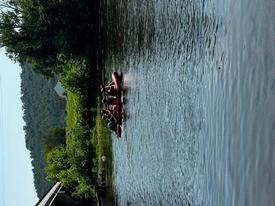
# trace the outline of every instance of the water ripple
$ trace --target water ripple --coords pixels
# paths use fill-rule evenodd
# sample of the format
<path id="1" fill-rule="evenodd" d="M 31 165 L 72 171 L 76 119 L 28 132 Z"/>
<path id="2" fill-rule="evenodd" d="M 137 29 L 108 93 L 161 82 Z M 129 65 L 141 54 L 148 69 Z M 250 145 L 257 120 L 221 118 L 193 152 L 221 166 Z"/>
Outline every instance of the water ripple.
<path id="1" fill-rule="evenodd" d="M 270 192 L 275 190 L 274 175 L 274 137 L 275 114 L 273 107 L 275 98 L 273 90 L 274 86 L 274 62 L 271 54 L 275 54 L 274 33 L 274 3 L 270 0 L 263 3 L 258 0 L 249 1 L 213 0 L 144 0 L 140 1 L 128 0 L 107 0 L 107 25 L 114 25 L 114 33 L 109 34 L 112 68 L 119 68 L 124 72 L 128 87 L 127 100 L 127 112 L 129 117 L 123 126 L 123 134 L 121 139 L 114 139 L 114 183 L 119 205 L 251 205 L 274 205 L 274 199 Z"/>

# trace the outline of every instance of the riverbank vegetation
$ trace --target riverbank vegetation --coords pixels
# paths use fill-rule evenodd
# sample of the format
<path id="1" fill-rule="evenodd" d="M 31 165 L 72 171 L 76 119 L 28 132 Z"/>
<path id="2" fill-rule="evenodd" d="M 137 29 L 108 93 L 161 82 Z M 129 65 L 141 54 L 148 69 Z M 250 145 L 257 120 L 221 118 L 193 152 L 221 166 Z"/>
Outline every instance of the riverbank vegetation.
<path id="1" fill-rule="evenodd" d="M 97 109 L 97 115 L 95 121 L 95 126 L 93 130 L 92 137 L 92 142 L 96 149 L 96 166 L 97 176 L 96 178 L 98 183 L 97 188 L 100 188 L 97 192 L 97 197 L 99 202 L 105 202 L 103 203 L 114 205 L 112 202 L 114 201 L 113 191 L 112 184 L 112 141 L 111 137 L 110 130 L 107 129 L 105 123 L 101 117 L 99 107 Z"/>
<path id="2" fill-rule="evenodd" d="M 46 154 L 47 166 L 46 171 L 48 175 L 47 178 L 52 181 L 59 181 L 71 192 L 73 197 L 81 199 L 95 199 L 97 186 L 104 187 L 109 196 L 108 199 L 112 198 L 111 189 L 112 191 L 112 149 L 111 151 L 112 144 L 110 132 L 106 129 L 104 121 L 100 118 L 99 108 L 93 108 L 88 109 L 85 105 L 85 97 L 69 91 L 67 95 L 66 140 L 66 145 L 59 145 Z"/>
<path id="3" fill-rule="evenodd" d="M 99 109 L 98 108 L 97 112 L 95 128 L 94 128 L 92 136 L 93 144 L 96 145 L 96 154 L 98 165 L 97 163 L 98 167 L 97 170 L 99 171 L 98 174 L 98 178 L 101 178 L 100 175 L 104 170 L 111 171 L 112 165 L 111 166 L 112 154 L 112 149 L 110 146 L 112 143 L 110 132 L 107 128 L 106 129 L 105 123 L 102 119 L 99 113 Z M 110 174 L 108 174 L 108 179 L 112 178 Z"/>
<path id="4" fill-rule="evenodd" d="M 109 180 L 111 180 L 111 143 L 110 134 L 104 127 L 104 123 L 99 116 L 99 98 L 98 87 L 101 82 L 102 76 L 102 71 L 100 68 L 102 64 L 101 49 L 102 45 L 100 21 L 101 17 L 101 1 L 78 0 L 58 1 L 30 0 L 23 0 L 21 1 L 0 1 L 0 47 L 5 47 L 7 55 L 13 60 L 23 65 L 28 64 L 36 72 L 50 78 L 58 76 L 60 81 L 67 91 L 67 102 L 65 114 L 65 120 L 66 124 L 65 131 L 66 141 L 56 142 L 56 145 L 51 145 L 50 142 L 44 142 L 44 153 L 39 155 L 45 157 L 47 164 L 45 169 L 48 180 L 61 182 L 75 198 L 94 201 L 95 199 L 97 186 L 102 184 L 102 177 L 103 171 L 108 171 Z M 102 161 L 102 156 L 107 157 L 107 161 Z"/>
<path id="5" fill-rule="evenodd" d="M 37 0 L 21 0 L 19 1 L 0 1 L 0 6 L 1 10 L 0 17 L 0 46 L 6 48 L 7 55 L 12 59 L 20 63 L 29 63 L 35 71 L 43 74 L 47 76 L 51 76 L 57 73 L 61 73 L 66 69 L 64 66 L 64 60 L 73 59 L 81 60 L 94 58 L 97 51 L 99 36 L 100 2 L 99 0 L 92 1 L 86 0 L 51 1 Z"/>
<path id="6" fill-rule="evenodd" d="M 56 181 L 60 182 L 71 192 L 73 197 L 81 199 L 91 199 L 95 198 L 96 172 L 94 169 L 95 155 L 95 149 L 91 142 L 91 130 L 93 125 L 88 121 L 92 118 L 87 119 L 87 112 L 92 116 L 92 112 L 89 113 L 85 107 L 85 100 L 83 97 L 68 91 L 67 97 L 66 138 L 66 145 L 57 147 L 46 155 L 47 165 L 46 171 L 48 175 L 47 178 L 52 181 Z"/>
<path id="7" fill-rule="evenodd" d="M 96 199 L 97 191 L 98 186 L 102 186 L 103 181 L 102 178 L 104 173 L 106 173 L 109 181 L 108 184 L 104 183 L 104 187 L 108 186 L 108 194 L 112 190 L 111 186 L 112 162 L 111 139 L 110 132 L 105 128 L 105 124 L 101 118 L 99 106 L 100 98 L 97 92 L 97 85 L 92 83 L 93 79 L 90 71 L 85 63 L 76 63 L 71 61 L 66 64 L 71 69 L 62 75 L 60 80 L 66 89 L 67 93 L 66 118 L 66 145 L 57 147 L 46 155 L 47 165 L 46 171 L 48 175 L 47 178 L 51 181 L 59 181 L 70 191 L 73 197 L 80 199 L 90 199 L 91 201 Z M 102 161 L 102 156 L 108 157 L 108 161 Z"/>

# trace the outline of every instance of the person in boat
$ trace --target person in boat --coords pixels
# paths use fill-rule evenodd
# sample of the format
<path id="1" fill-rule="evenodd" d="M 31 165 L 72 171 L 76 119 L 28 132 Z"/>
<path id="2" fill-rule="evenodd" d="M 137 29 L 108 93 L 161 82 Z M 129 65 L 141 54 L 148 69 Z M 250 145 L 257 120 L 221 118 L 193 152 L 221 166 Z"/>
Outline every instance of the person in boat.
<path id="1" fill-rule="evenodd" d="M 100 85 L 100 91 L 106 95 L 116 96 L 117 95 L 117 91 L 116 90 L 113 82 L 110 82 L 110 83 L 104 86 L 105 85 Z"/>
<path id="2" fill-rule="evenodd" d="M 101 113 L 102 118 L 107 121 L 107 127 L 112 131 L 116 132 L 117 121 L 115 117 L 115 110 L 105 109 L 106 110 L 102 110 Z"/>
<path id="3" fill-rule="evenodd" d="M 108 105 L 115 105 L 116 103 L 116 97 L 110 97 L 106 99 L 104 99 L 103 98 L 102 103 Z"/>
<path id="4" fill-rule="evenodd" d="M 101 115 L 104 120 L 110 121 L 115 120 L 113 121 L 117 122 L 116 112 L 115 110 L 115 106 L 111 109 L 105 109 L 101 111 Z"/>
<path id="5" fill-rule="evenodd" d="M 107 127 L 112 131 L 116 132 L 117 125 L 115 121 L 110 121 L 107 123 Z"/>

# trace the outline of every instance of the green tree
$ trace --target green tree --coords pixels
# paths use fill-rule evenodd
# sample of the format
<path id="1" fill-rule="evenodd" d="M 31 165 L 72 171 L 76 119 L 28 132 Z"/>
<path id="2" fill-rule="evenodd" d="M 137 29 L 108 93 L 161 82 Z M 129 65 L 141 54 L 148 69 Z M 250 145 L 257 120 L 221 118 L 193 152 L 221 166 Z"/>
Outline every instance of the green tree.
<path id="1" fill-rule="evenodd" d="M 69 91 L 76 94 L 81 95 L 87 95 L 89 91 L 89 88 L 91 88 L 93 84 L 90 80 L 91 79 L 90 74 L 90 72 L 86 70 L 89 69 L 86 62 L 84 61 L 79 61 L 70 59 L 64 62 L 66 65 L 67 70 L 65 71 L 64 72 L 60 80 L 63 86 Z"/>
<path id="2" fill-rule="evenodd" d="M 67 170 L 70 168 L 69 157 L 66 149 L 64 146 L 60 146 L 58 147 L 57 147 L 53 150 L 49 152 L 46 156 L 47 166 L 45 169 L 45 170 L 47 174 L 47 179 L 51 181 L 56 181 L 54 182 L 60 181 L 59 174 L 63 171 Z"/>
<path id="3" fill-rule="evenodd" d="M 46 134 L 43 138 L 43 140 L 45 148 L 45 152 L 47 153 L 55 148 L 59 146 L 65 145 L 66 143 L 65 129 L 64 128 L 56 127 L 52 127 L 50 128 L 49 128 Z"/>
<path id="4" fill-rule="evenodd" d="M 28 63 L 32 64 L 34 69 L 37 70 L 46 75 L 52 75 L 53 71 L 48 68 L 57 68 L 56 66 L 58 63 L 56 58 L 57 50 L 53 44 L 50 40 L 51 36 L 47 23 L 43 17 L 44 16 L 43 11 L 44 11 L 43 6 L 40 1 L 34 0 L 24 0 L 20 1 L 7 1 L 1 4 L 6 6 L 4 10 L 3 7 L 0 14 L 0 46 L 6 48 L 7 55 L 12 59 L 21 63 Z"/>
<path id="5" fill-rule="evenodd" d="M 91 180 L 85 175 L 80 172 L 81 168 L 75 165 L 71 164 L 71 156 L 64 146 L 57 147 L 46 155 L 46 160 L 48 165 L 45 169 L 47 175 L 47 179 L 51 181 L 57 182 L 61 182 L 65 188 L 69 189 L 74 197 L 81 199 L 85 199 L 94 198 L 95 194 L 94 185 L 91 184 Z"/>
<path id="6" fill-rule="evenodd" d="M 34 70 L 48 76 L 62 72 L 63 68 L 63 63 L 59 56 L 66 56 L 68 59 L 74 56 L 78 58 L 85 58 L 95 46 L 96 32 L 96 27 L 98 19 L 98 1 L 82 0 L 77 1 L 71 0 L 64 0 L 60 1 L 54 0 L 22 0 L 18 1 L 0 1 L 0 47 L 5 47 L 8 56 L 12 59 L 21 63 L 26 62 L 32 64 Z"/>

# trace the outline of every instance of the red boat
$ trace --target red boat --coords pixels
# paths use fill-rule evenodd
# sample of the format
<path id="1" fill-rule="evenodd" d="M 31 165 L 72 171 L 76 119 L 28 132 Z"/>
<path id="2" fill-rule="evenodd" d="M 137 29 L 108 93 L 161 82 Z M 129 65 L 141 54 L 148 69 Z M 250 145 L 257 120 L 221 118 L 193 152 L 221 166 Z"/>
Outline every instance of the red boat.
<path id="1" fill-rule="evenodd" d="M 112 81 L 113 81 L 116 92 L 116 97 L 115 112 L 117 120 L 116 125 L 117 123 L 115 134 L 116 132 L 117 137 L 121 137 L 121 133 L 122 117 L 122 103 L 121 99 L 122 87 L 121 89 L 122 83 L 122 75 L 120 75 L 116 72 L 113 72 L 112 75 Z"/>

